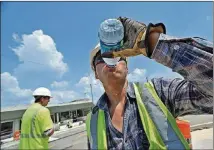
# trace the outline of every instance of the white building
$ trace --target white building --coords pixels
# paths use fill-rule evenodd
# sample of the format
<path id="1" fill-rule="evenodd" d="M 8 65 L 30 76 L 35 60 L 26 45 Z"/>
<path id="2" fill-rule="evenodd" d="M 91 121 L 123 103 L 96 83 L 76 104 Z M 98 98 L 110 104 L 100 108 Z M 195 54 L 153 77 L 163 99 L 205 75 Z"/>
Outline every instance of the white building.
<path id="1" fill-rule="evenodd" d="M 91 109 L 94 106 L 91 100 L 87 99 L 79 99 L 81 100 L 76 100 L 69 103 L 58 104 L 54 105 L 49 105 L 48 107 L 50 111 L 51 115 L 51 117 L 54 123 L 63 122 L 64 120 L 75 119 L 73 120 L 74 122 L 77 120 L 84 120 L 87 114 Z M 3 108 L 1 110 L 1 140 L 6 139 L 4 138 L 9 138 L 13 136 L 14 132 L 21 129 L 21 119 L 23 114 L 27 108 L 29 106 L 13 106 L 15 107 L 11 107 Z"/>

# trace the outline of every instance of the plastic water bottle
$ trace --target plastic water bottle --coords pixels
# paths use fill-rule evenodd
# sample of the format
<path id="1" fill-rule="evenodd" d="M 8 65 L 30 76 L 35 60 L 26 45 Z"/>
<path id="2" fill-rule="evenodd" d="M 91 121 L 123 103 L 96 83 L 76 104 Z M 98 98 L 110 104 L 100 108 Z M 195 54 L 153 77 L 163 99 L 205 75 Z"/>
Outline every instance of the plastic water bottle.
<path id="1" fill-rule="evenodd" d="M 124 32 L 124 28 L 122 24 L 119 20 L 115 19 L 108 19 L 101 23 L 98 34 L 98 36 L 100 40 L 101 53 L 112 51 L 120 49 L 123 44 Z M 111 67 L 115 67 L 117 63 L 120 59 L 120 57 L 112 58 L 104 58 L 103 56 L 103 59 L 108 66 Z"/>

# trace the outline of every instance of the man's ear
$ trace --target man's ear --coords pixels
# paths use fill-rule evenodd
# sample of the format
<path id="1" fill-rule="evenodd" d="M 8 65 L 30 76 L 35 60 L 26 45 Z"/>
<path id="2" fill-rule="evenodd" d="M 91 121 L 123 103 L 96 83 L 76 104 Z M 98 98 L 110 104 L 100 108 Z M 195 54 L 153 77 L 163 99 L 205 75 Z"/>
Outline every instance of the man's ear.
<path id="1" fill-rule="evenodd" d="M 98 76 L 95 69 L 95 78 L 98 79 L 100 78 Z"/>

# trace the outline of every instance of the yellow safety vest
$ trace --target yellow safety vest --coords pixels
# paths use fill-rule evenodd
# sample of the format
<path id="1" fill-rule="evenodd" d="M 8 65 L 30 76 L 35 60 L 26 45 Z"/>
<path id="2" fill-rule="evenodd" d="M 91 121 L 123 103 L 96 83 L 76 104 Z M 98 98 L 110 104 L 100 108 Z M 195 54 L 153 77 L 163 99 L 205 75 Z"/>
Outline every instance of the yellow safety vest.
<path id="1" fill-rule="evenodd" d="M 51 119 L 49 110 L 38 103 L 34 103 L 27 109 L 23 115 L 21 129 L 20 141 L 19 145 L 19 149 L 43 149 L 48 149 L 48 143 L 49 137 L 43 134 L 46 130 L 53 128 L 53 123 Z"/>
<path id="2" fill-rule="evenodd" d="M 147 82 L 143 86 L 138 83 L 134 83 L 130 85 L 133 89 L 135 93 L 138 108 L 141 120 L 150 145 L 150 149 L 190 149 L 190 148 L 187 142 L 176 124 L 176 120 L 168 110 L 158 96 L 151 82 Z M 106 134 L 106 129 L 105 116 L 104 111 L 95 106 L 91 112 L 87 116 L 86 124 L 87 128 L 87 135 L 89 139 L 91 149 L 108 149 L 107 139 Z"/>

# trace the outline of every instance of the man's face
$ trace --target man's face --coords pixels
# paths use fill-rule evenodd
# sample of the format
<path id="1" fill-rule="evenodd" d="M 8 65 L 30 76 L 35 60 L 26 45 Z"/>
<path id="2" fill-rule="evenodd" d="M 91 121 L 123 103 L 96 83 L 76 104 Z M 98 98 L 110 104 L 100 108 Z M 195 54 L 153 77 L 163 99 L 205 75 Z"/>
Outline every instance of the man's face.
<path id="1" fill-rule="evenodd" d="M 100 54 L 98 54 L 95 59 L 94 64 L 96 69 L 95 70 L 95 74 L 97 79 L 98 79 L 105 85 L 113 84 L 117 84 L 121 82 L 121 83 L 125 81 L 128 71 L 126 61 L 123 59 L 122 59 L 117 63 L 116 67 L 112 68 L 107 65 L 103 60 Z"/>
<path id="2" fill-rule="evenodd" d="M 43 97 L 42 96 L 41 101 L 42 106 L 47 106 L 50 100 L 50 97 L 46 96 L 47 97 Z"/>

